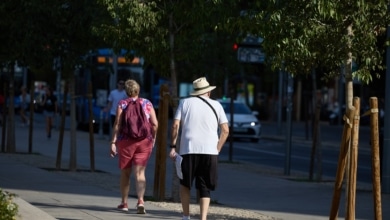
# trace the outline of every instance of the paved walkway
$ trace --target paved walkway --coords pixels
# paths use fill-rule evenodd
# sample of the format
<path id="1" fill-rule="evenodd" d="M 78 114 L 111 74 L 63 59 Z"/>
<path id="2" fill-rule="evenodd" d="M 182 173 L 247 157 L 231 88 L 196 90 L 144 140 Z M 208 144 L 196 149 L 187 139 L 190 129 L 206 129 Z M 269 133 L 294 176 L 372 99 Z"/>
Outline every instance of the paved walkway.
<path id="1" fill-rule="evenodd" d="M 33 155 L 24 155 L 22 160 L 17 156 L 9 154 L 0 153 L 0 187 L 19 196 L 15 200 L 19 206 L 21 219 L 38 220 L 61 219 L 160 219 L 180 219 L 180 213 L 151 204 L 147 204 L 148 215 L 135 215 L 135 209 L 131 209 L 128 213 L 119 212 L 115 208 L 119 201 L 118 191 L 92 184 L 64 175 L 60 171 L 52 172 L 38 167 L 55 168 L 54 160 L 57 153 L 58 131 L 53 132 L 52 139 L 47 140 L 42 122 L 38 120 L 34 122 L 33 143 Z M 264 167 L 241 163 L 235 164 L 221 163 L 219 170 L 219 188 L 212 195 L 212 200 L 229 207 L 244 209 L 279 219 L 294 220 L 324 220 L 328 218 L 333 192 L 333 182 L 314 183 L 282 175 L 283 171 L 277 170 L 268 171 Z M 101 175 L 110 175 L 114 178 L 118 178 L 117 160 L 109 157 L 109 146 L 107 138 L 103 139 L 95 134 L 95 158 L 96 170 L 101 171 Z M 358 183 L 358 187 L 356 199 L 356 219 L 374 219 L 373 196 L 369 185 Z M 84 132 L 77 132 L 77 168 L 86 169 L 90 168 L 89 149 L 89 135 Z M 337 140 L 342 136 L 333 134 L 342 131 L 342 127 L 321 125 L 324 144 L 328 147 L 340 147 Z M 263 122 L 263 139 L 285 139 L 283 128 L 279 128 L 275 123 Z M 28 128 L 17 125 L 16 134 L 16 148 L 19 153 L 28 152 Z M 305 127 L 304 123 L 294 123 L 293 144 L 298 141 L 310 144 L 306 138 Z M 68 167 L 70 151 L 70 133 L 65 132 L 62 156 L 63 168 Z M 147 169 L 148 192 L 149 196 L 153 185 L 155 161 L 155 155 L 153 154 Z M 390 195 L 382 194 L 382 201 L 383 219 L 390 219 Z M 167 162 L 166 187 L 167 194 L 171 193 L 173 167 Z M 339 217 L 344 218 L 345 204 L 344 195 L 341 196 Z M 364 139 L 368 128 L 362 128 L 361 143 L 362 147 L 368 147 Z M 47 161 L 39 161 L 39 166 L 32 166 L 32 161 L 27 160 L 35 158 L 47 158 Z M 136 204 L 136 198 L 132 196 L 129 199 L 129 207 Z M 98 171 L 93 175 L 99 175 Z"/>

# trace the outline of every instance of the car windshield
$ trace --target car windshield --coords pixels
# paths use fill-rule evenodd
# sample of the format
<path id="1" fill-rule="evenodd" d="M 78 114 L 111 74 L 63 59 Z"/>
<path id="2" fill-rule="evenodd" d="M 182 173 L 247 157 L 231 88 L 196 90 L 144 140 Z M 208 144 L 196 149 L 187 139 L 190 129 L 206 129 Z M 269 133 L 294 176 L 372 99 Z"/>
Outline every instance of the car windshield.
<path id="1" fill-rule="evenodd" d="M 234 114 L 252 114 L 252 112 L 249 108 L 248 106 L 247 106 L 243 103 L 234 103 Z M 230 113 L 230 103 L 228 102 L 224 102 L 220 104 L 223 106 L 225 113 Z"/>

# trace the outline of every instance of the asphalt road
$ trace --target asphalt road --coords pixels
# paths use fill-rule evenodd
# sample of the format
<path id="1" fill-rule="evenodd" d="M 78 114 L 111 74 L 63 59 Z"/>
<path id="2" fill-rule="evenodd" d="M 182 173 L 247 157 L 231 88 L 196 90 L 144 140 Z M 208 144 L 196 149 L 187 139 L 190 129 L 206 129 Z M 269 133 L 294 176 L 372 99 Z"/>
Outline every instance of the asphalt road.
<path id="1" fill-rule="evenodd" d="M 233 148 L 232 161 L 242 161 L 279 168 L 282 170 L 286 170 L 286 143 L 282 141 L 261 139 L 258 143 L 253 143 L 242 141 L 234 141 Z M 290 170 L 299 171 L 303 173 L 307 173 L 308 178 L 309 177 L 311 154 L 312 149 L 311 145 L 299 143 L 292 143 L 290 159 Z M 339 149 L 334 147 L 322 147 L 321 152 L 321 159 L 315 158 L 313 174 L 315 177 L 318 165 L 317 162 L 322 161 L 321 165 L 322 175 L 323 179 L 334 179 L 335 177 L 338 164 Z M 358 163 L 357 180 L 368 183 L 372 183 L 371 174 L 371 157 L 370 152 L 365 149 L 360 149 L 358 156 Z M 225 160 L 229 160 L 229 144 L 221 151 L 221 157 Z"/>

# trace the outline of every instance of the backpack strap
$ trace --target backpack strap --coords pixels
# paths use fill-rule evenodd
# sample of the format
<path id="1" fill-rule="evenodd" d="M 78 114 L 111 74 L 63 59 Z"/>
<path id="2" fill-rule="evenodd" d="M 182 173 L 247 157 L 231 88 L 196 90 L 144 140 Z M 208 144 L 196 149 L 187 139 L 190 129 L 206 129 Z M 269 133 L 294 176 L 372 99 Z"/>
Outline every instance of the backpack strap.
<path id="1" fill-rule="evenodd" d="M 133 100 L 133 98 L 129 97 L 125 100 L 127 100 L 127 103 L 126 108 L 127 108 L 129 104 L 135 103 L 136 104 L 141 105 L 143 112 L 146 114 L 144 107 L 141 102 L 143 99 L 143 98 L 138 97 L 137 99 Z"/>
<path id="2" fill-rule="evenodd" d="M 195 96 L 201 99 L 203 101 L 211 108 L 215 115 L 217 122 L 218 123 L 219 119 L 218 121 L 218 117 L 217 114 L 215 110 L 209 102 L 208 102 L 203 98 L 199 96 Z"/>

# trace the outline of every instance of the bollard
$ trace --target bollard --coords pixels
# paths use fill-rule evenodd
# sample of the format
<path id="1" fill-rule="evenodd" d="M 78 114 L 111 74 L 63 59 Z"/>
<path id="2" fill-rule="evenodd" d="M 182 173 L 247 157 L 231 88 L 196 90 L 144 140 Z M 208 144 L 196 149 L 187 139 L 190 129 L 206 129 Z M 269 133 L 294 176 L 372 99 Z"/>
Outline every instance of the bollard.
<path id="1" fill-rule="evenodd" d="M 100 110 L 99 126 L 99 137 L 100 139 L 104 139 L 103 128 L 104 119 L 103 116 L 103 109 Z"/>

